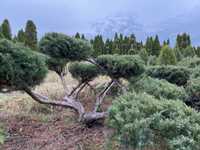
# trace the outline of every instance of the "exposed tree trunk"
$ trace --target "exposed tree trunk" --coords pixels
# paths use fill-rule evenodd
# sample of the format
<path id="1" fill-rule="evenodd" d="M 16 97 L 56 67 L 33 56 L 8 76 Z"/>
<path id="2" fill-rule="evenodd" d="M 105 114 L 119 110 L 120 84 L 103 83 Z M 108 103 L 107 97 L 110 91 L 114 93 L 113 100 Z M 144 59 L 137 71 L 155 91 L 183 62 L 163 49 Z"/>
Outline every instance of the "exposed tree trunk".
<path id="1" fill-rule="evenodd" d="M 88 123 L 98 120 L 103 119 L 107 116 L 107 112 L 85 112 L 85 110 L 82 104 L 79 102 L 75 100 L 70 97 L 66 96 L 62 99 L 62 101 L 55 100 L 51 100 L 47 97 L 36 93 L 31 91 L 32 90 L 28 88 L 24 88 L 24 91 L 36 101 L 41 104 L 51 105 L 54 106 L 58 106 L 66 108 L 70 108 L 76 111 L 79 115 L 79 121 L 87 124 Z"/>

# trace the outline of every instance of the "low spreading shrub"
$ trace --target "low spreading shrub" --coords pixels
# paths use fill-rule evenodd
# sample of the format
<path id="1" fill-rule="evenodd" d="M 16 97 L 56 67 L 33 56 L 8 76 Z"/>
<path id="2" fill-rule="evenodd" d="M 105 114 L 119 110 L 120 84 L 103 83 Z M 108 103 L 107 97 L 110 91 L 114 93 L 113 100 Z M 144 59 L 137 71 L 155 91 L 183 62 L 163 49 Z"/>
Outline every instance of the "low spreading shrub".
<path id="1" fill-rule="evenodd" d="M 144 62 L 141 60 L 140 56 L 134 55 L 101 55 L 103 56 L 99 56 L 96 61 L 97 61 L 98 64 L 104 68 L 105 71 L 106 69 L 106 74 L 112 78 L 117 79 L 122 78 L 129 79 L 130 77 L 137 76 L 141 75 L 144 71 L 145 70 L 144 66 Z"/>
<path id="2" fill-rule="evenodd" d="M 72 75 L 73 78 L 77 79 L 80 83 L 87 82 L 91 81 L 92 80 L 98 76 L 100 72 L 100 69 L 95 65 L 84 62 L 74 62 L 76 63 L 71 63 L 69 66 L 69 71 Z"/>
<path id="3" fill-rule="evenodd" d="M 10 41 L 3 39 L 4 40 L 0 40 L 0 86 L 4 86 L 5 85 L 10 88 L 16 89 L 20 89 L 24 87 L 24 86 L 28 86 L 32 87 L 42 82 L 42 81 L 46 76 L 48 70 L 47 69 L 45 62 L 45 57 L 35 52 L 30 49 L 19 44 L 15 44 Z"/>
<path id="4" fill-rule="evenodd" d="M 197 77 L 199 78 L 189 80 L 185 89 L 189 96 L 189 98 L 187 102 L 187 104 L 194 108 L 198 110 L 200 110 L 200 77 Z"/>
<path id="5" fill-rule="evenodd" d="M 183 59 L 177 64 L 180 66 L 191 68 L 194 68 L 200 65 L 200 58 L 198 57 L 188 57 Z"/>
<path id="6" fill-rule="evenodd" d="M 190 78 L 193 79 L 200 77 L 200 67 L 198 67 L 200 66 L 196 67 L 192 69 L 191 70 L 191 74 Z"/>
<path id="7" fill-rule="evenodd" d="M 170 66 L 170 65 L 168 66 L 156 66 L 148 67 L 146 73 L 148 75 L 154 78 L 163 79 L 164 79 L 171 83 L 175 84 L 179 86 L 185 85 L 189 79 L 190 77 L 190 70 L 184 67 Z"/>
<path id="8" fill-rule="evenodd" d="M 169 99 L 179 99 L 185 101 L 187 99 L 187 95 L 184 88 L 183 87 L 179 87 L 173 84 L 172 84 L 165 80 L 161 80 L 152 78 L 147 76 L 145 76 L 140 79 L 140 80 L 135 83 L 132 83 L 130 86 L 137 92 L 145 92 L 156 97 L 156 98 L 160 99 L 164 98 Z"/>
<path id="9" fill-rule="evenodd" d="M 143 93 L 137 94 L 133 92 L 132 93 L 128 93 L 117 98 L 110 109 L 108 122 L 109 126 L 115 129 L 115 134 L 123 145 L 126 145 L 127 148 L 140 149 L 159 146 L 161 144 L 160 140 L 165 145 L 167 150 L 200 150 L 200 113 L 199 113 L 185 105 L 184 103 L 178 100 L 171 100 L 161 99 L 159 100 L 147 94 Z"/>

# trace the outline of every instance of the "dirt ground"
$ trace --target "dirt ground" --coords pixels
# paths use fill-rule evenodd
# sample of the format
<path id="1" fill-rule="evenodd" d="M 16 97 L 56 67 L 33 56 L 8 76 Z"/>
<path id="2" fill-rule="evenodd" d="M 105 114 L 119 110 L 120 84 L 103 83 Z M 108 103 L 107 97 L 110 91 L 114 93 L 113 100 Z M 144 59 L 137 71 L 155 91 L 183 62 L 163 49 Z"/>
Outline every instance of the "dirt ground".
<path id="1" fill-rule="evenodd" d="M 7 133 L 8 135 L 4 145 L 1 146 L 1 150 L 103 150 L 105 146 L 105 142 L 106 130 L 107 130 L 104 126 L 100 124 L 93 127 L 89 128 L 77 122 L 73 121 L 70 122 L 63 119 L 63 117 L 55 117 L 50 121 L 46 122 L 38 120 L 33 117 L 31 118 L 27 116 L 17 116 L 9 117 L 4 114 L 0 114 L 0 121 L 3 122 L 6 126 Z"/>
<path id="2" fill-rule="evenodd" d="M 106 146 L 106 141 L 110 134 L 110 129 L 107 129 L 102 122 L 90 128 L 77 122 L 77 118 L 75 113 L 71 110 L 67 109 L 55 108 L 44 106 L 34 102 L 29 96 L 24 93 L 15 92 L 4 95 L 0 94 L 0 123 L 4 125 L 7 134 L 6 139 L 4 145 L 0 145 L 0 150 L 104 150 Z M 52 98 L 62 96 L 64 93 L 63 89 L 59 80 L 54 73 L 50 73 L 44 83 L 38 87 L 35 88 L 35 91 L 51 97 Z M 94 105 L 94 99 L 91 93 L 86 89 L 80 96 L 82 100 L 87 111 Z M 72 77 L 67 77 L 66 80 L 68 83 L 69 89 L 73 87 L 78 83 L 71 78 Z M 111 102 L 112 101 L 106 100 L 104 105 L 101 109 L 107 109 Z"/>

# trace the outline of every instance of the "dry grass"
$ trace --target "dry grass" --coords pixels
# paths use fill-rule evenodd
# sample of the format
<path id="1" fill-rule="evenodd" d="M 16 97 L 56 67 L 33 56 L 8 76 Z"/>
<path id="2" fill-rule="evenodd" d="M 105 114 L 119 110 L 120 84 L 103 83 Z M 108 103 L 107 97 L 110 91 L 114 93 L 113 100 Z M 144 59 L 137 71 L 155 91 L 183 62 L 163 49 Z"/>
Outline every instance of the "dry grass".
<path id="1" fill-rule="evenodd" d="M 0 118 L 4 117 L 6 121 L 10 117 L 15 119 L 18 118 L 24 118 L 26 121 L 28 117 L 32 121 L 47 123 L 50 124 L 58 119 L 63 121 L 67 126 L 76 125 L 76 121 L 74 118 L 74 112 L 68 109 L 62 110 L 64 109 L 55 108 L 39 104 L 31 99 L 28 95 L 22 92 L 13 92 L 6 94 L 0 94 Z M 118 150 L 122 149 L 118 143 L 114 140 L 109 140 L 111 134 L 109 130 L 100 128 L 101 129 L 95 129 L 95 133 L 90 133 L 92 130 L 88 132 L 89 136 L 96 136 L 94 135 L 89 135 L 99 133 L 97 137 L 92 139 L 91 138 L 80 141 L 76 144 L 74 149 L 71 150 L 81 149 L 86 150 L 100 150 L 104 149 L 111 150 Z M 61 97 L 65 94 L 60 80 L 56 74 L 52 72 L 50 72 L 45 80 L 41 85 L 37 86 L 34 90 L 39 93 L 46 95 L 52 99 Z M 84 105 L 88 111 L 94 102 L 94 96 L 87 87 L 80 95 Z M 91 82 L 93 86 L 100 90 L 110 79 L 107 77 L 100 77 Z M 68 93 L 75 86 L 77 85 L 77 81 L 72 78 L 69 73 L 65 78 L 67 85 Z M 105 100 L 105 106 L 102 108 L 105 109 L 109 106 L 111 102 L 110 98 Z M 74 134 L 74 138 L 80 137 L 74 133 L 68 133 L 70 134 Z M 160 150 L 158 149 L 148 148 L 144 150 Z M 70 131 L 65 132 L 72 132 L 69 126 Z M 165 148 L 160 148 L 163 150 Z M 87 100 L 87 103 L 84 101 Z"/>

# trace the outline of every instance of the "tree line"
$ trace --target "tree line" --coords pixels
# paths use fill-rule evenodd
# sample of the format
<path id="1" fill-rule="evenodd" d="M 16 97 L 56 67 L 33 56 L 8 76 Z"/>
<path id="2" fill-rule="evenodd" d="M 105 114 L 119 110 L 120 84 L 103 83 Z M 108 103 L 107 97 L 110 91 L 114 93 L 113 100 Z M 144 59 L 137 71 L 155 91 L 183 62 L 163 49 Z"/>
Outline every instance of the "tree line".
<path id="1" fill-rule="evenodd" d="M 192 46 L 191 38 L 189 34 L 186 33 L 178 34 L 176 38 L 176 43 L 174 48 L 170 48 L 170 40 L 168 39 L 161 42 L 158 35 L 154 36 L 156 37 L 151 36 L 147 37 L 145 42 L 139 41 L 137 40 L 135 35 L 131 34 L 128 36 L 120 33 L 116 33 L 113 39 L 108 38 L 106 39 L 101 35 L 95 35 L 91 40 L 86 39 L 85 34 L 76 33 L 74 36 L 75 38 L 89 41 L 93 47 L 94 51 L 93 55 L 97 57 L 97 56 L 107 54 L 133 55 L 138 54 L 141 56 L 146 63 L 155 64 L 155 63 L 162 64 L 176 64 L 176 62 L 181 60 L 182 58 L 190 56 L 192 57 L 196 55 L 196 56 L 200 57 L 200 46 L 196 47 Z M 8 19 L 5 19 L 0 26 L 0 38 L 5 38 L 12 41 L 17 42 L 23 43 L 27 46 L 34 50 L 38 49 L 37 44 L 38 46 L 37 28 L 35 24 L 32 20 L 28 20 L 26 23 L 25 29 L 21 29 L 16 33 L 18 34 L 13 36 L 11 31 L 11 27 Z"/>

